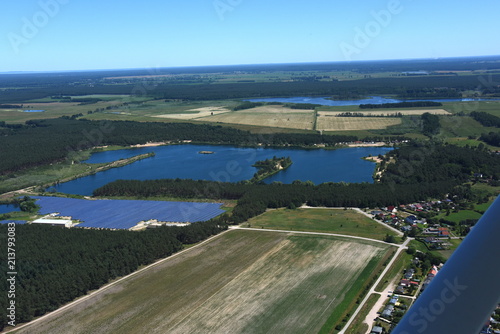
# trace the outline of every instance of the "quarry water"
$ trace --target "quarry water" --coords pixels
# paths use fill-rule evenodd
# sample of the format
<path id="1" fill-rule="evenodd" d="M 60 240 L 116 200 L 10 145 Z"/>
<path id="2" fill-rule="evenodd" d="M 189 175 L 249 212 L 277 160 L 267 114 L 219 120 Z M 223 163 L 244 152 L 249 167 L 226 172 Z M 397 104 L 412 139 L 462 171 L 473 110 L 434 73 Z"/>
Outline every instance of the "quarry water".
<path id="1" fill-rule="evenodd" d="M 375 163 L 361 159 L 370 155 L 375 156 L 385 153 L 393 149 L 386 147 L 361 147 L 332 150 L 319 149 L 267 148 L 243 148 L 231 146 L 203 145 L 172 145 L 164 146 L 138 148 L 94 153 L 85 163 L 101 163 L 110 162 L 150 152 L 155 152 L 156 156 L 138 161 L 126 166 L 112 169 L 57 185 L 53 188 L 59 192 L 91 196 L 94 190 L 110 182 L 121 179 L 148 180 L 166 178 L 174 178 L 228 182 L 237 182 L 251 179 L 257 170 L 253 165 L 257 161 L 277 157 L 289 156 L 294 163 L 288 168 L 264 180 L 267 184 L 276 181 L 284 183 L 291 183 L 295 180 L 310 181 L 316 184 L 327 182 L 345 182 L 350 183 L 373 182 L 372 176 L 375 167 Z M 213 152 L 213 154 L 200 154 L 201 151 Z"/>

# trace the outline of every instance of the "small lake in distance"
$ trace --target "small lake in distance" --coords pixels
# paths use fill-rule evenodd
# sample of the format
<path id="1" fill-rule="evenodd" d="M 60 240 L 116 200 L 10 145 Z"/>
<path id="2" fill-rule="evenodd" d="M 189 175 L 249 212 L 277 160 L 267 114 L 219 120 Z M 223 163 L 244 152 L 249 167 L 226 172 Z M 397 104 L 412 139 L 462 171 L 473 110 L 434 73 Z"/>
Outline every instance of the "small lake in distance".
<path id="1" fill-rule="evenodd" d="M 265 98 L 250 99 L 246 101 L 257 102 L 268 102 L 291 103 L 297 103 L 316 104 L 328 106 L 358 106 L 361 104 L 381 104 L 388 103 L 411 102 L 429 101 L 438 102 L 459 102 L 482 101 L 493 101 L 499 99 L 436 99 L 414 100 L 402 100 L 382 97 L 380 96 L 371 96 L 367 98 L 356 100 L 332 100 L 327 97 L 287 97 Z"/>
<path id="2" fill-rule="evenodd" d="M 257 170 L 253 165 L 257 161 L 277 157 L 289 156 L 294 163 L 286 170 L 267 178 L 264 182 L 269 183 L 276 181 L 291 183 L 295 180 L 305 181 L 309 180 L 316 184 L 327 182 L 346 182 L 350 183 L 373 182 L 372 176 L 375 167 L 375 163 L 363 160 L 362 157 L 384 154 L 393 149 L 388 147 L 364 147 L 337 149 L 338 150 L 279 148 L 245 148 L 222 145 L 173 145 L 128 149 L 95 153 L 85 163 L 100 163 L 109 162 L 155 151 L 156 156 L 138 161 L 126 166 L 112 169 L 54 186 L 58 192 L 91 196 L 94 190 L 110 182 L 120 179 L 126 179 L 145 180 L 167 178 L 174 178 L 228 182 L 237 182 L 251 179 Z M 201 150 L 213 152 L 213 154 L 200 154 Z"/>

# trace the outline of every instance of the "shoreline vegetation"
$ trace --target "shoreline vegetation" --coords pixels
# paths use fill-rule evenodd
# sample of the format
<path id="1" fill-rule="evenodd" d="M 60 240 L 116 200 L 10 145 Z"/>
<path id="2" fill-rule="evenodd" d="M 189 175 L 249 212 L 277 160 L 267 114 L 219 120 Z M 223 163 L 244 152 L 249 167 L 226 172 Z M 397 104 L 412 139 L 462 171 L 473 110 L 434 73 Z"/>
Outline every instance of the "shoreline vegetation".
<path id="1" fill-rule="evenodd" d="M 290 167 L 293 163 L 290 157 L 278 157 L 274 156 L 272 159 L 268 159 L 256 162 L 253 166 L 258 168 L 258 171 L 254 175 L 250 182 L 257 183 Z"/>
<path id="2" fill-rule="evenodd" d="M 60 178 L 39 184 L 32 184 L 23 188 L 19 188 L 9 191 L 0 194 L 0 200 L 5 201 L 23 194 L 34 192 L 39 192 L 35 189 L 46 189 L 55 185 L 62 183 L 68 182 L 73 180 L 91 175 L 114 168 L 120 168 L 138 161 L 153 157 L 156 155 L 153 151 L 149 153 L 142 154 L 125 159 L 117 160 L 109 163 L 101 164 L 80 164 L 88 167 L 87 171 L 63 178 Z"/>

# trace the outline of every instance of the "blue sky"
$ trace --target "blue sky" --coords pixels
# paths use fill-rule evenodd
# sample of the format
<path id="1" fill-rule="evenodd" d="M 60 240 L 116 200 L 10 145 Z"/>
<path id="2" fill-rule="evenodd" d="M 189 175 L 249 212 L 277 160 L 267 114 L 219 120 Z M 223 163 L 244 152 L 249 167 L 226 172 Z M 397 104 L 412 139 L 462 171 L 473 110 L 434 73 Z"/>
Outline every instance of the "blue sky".
<path id="1" fill-rule="evenodd" d="M 441 0 L 363 0 L 351 1 L 319 0 L 145 0 L 141 1 L 63 0 L 30 0 L 4 1 L 0 4 L 0 71 L 35 71 L 134 68 L 271 63 L 310 62 L 470 56 L 500 54 L 498 19 L 500 0 L 461 1 Z"/>

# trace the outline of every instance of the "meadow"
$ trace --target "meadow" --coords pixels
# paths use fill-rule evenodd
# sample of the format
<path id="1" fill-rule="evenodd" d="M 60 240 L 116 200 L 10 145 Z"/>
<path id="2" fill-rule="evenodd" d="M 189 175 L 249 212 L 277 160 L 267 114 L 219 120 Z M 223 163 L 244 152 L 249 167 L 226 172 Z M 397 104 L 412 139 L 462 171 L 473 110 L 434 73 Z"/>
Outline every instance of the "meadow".
<path id="1" fill-rule="evenodd" d="M 332 209 L 297 209 L 293 210 L 285 209 L 278 209 L 274 210 L 270 210 L 259 216 L 252 218 L 247 222 L 249 226 L 257 228 L 313 232 L 342 234 L 382 240 L 387 234 L 396 236 L 396 233 L 354 210 Z"/>
<path id="2" fill-rule="evenodd" d="M 192 248 L 163 262 L 156 266 L 122 281 L 100 293 L 49 318 L 24 328 L 17 333 L 191 333 L 195 332 L 230 333 L 317 333 L 327 320 L 334 321 L 331 314 L 342 313 L 336 308 L 342 303 L 353 301 L 346 300 L 346 293 L 354 286 L 364 284 L 368 263 L 375 264 L 387 253 L 389 246 L 323 236 L 302 236 L 285 233 L 234 230 L 225 233 L 198 247 Z"/>
<path id="3" fill-rule="evenodd" d="M 381 117 L 346 117 L 324 116 L 319 116 L 317 119 L 316 129 L 326 131 L 341 131 L 364 130 L 370 130 L 385 129 L 390 126 L 398 125 L 402 123 L 401 118 Z"/>

